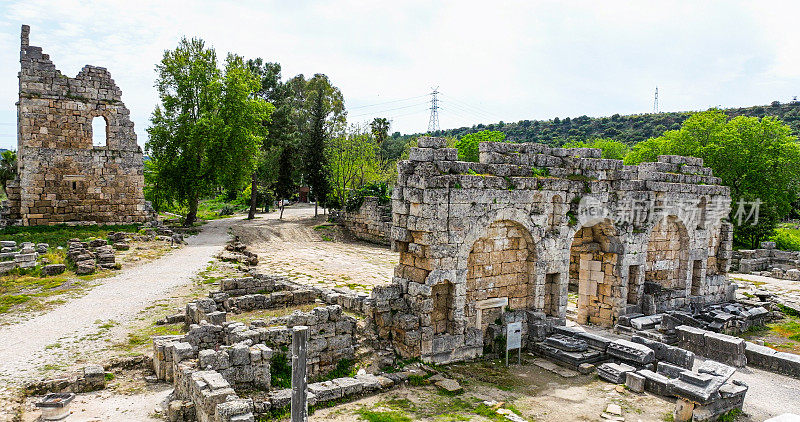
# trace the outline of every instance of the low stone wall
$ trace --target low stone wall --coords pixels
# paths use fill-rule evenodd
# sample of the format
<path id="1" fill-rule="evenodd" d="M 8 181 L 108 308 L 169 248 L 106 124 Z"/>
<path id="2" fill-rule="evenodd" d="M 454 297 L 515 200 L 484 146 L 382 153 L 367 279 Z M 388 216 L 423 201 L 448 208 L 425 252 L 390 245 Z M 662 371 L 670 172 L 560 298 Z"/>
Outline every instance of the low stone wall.
<path id="1" fill-rule="evenodd" d="M 770 371 L 787 375 L 798 378 L 800 378 L 800 355 L 783 352 L 779 352 L 766 346 L 762 346 L 749 342 L 746 343 L 745 354 L 749 365 Z"/>
<path id="2" fill-rule="evenodd" d="M 291 347 L 291 328 L 300 325 L 309 326 L 309 337 L 307 365 L 309 377 L 323 375 L 334 369 L 341 359 L 355 359 L 356 333 L 356 319 L 343 314 L 341 306 L 335 305 L 315 308 L 305 313 L 297 311 L 290 315 L 266 320 L 255 320 L 248 326 L 240 322 L 225 322 L 220 325 L 211 324 L 204 320 L 199 324 L 192 324 L 188 332 L 183 336 L 167 336 L 155 337 L 153 341 L 153 365 L 158 379 L 170 380 L 174 375 L 169 372 L 170 362 L 176 361 L 174 355 L 175 344 L 185 344 L 188 348 L 186 358 L 197 359 L 200 352 L 209 349 L 215 351 L 226 346 L 231 346 L 248 341 L 252 344 L 263 344 L 277 351 Z"/>
<path id="3" fill-rule="evenodd" d="M 174 399 L 169 403 L 168 416 L 171 421 L 225 422 L 242 421 L 254 421 L 252 400 L 240 399 L 235 391 L 220 373 L 212 370 L 204 371 L 197 369 L 193 362 L 183 363 L 176 363 Z"/>
<path id="4" fill-rule="evenodd" d="M 200 368 L 204 370 L 214 370 L 220 373 L 224 379 L 237 388 L 269 390 L 271 382 L 270 371 L 270 363 L 273 353 L 272 349 L 263 344 L 250 345 L 245 342 L 227 346 L 223 346 L 218 350 L 201 350 L 198 355 L 198 363 Z"/>
<path id="5" fill-rule="evenodd" d="M 241 296 L 251 294 L 260 294 L 271 293 L 277 291 L 285 290 L 289 279 L 283 276 L 277 276 L 260 274 L 256 274 L 251 277 L 222 279 L 220 282 L 220 289 L 218 293 L 224 293 L 230 296 Z"/>
<path id="6" fill-rule="evenodd" d="M 104 368 L 99 365 L 89 365 L 65 376 L 31 383 L 25 386 L 25 390 L 28 395 L 43 395 L 49 393 L 83 393 L 100 390 L 104 389 L 106 384 Z"/>
<path id="7" fill-rule="evenodd" d="M 281 308 L 297 306 L 305 304 L 314 303 L 316 299 L 314 292 L 310 290 L 294 290 L 290 291 L 283 291 L 267 294 L 253 294 L 228 298 L 224 303 L 224 307 L 225 311 L 244 312 L 255 310 Z"/>
<path id="8" fill-rule="evenodd" d="M 761 242 L 760 248 L 751 250 L 744 250 L 734 251 L 732 255 L 731 266 L 731 270 L 740 273 L 756 273 L 760 275 L 769 276 L 782 279 L 800 280 L 800 252 L 792 251 L 786 251 L 775 249 L 775 242 Z"/>
<path id="9" fill-rule="evenodd" d="M 375 243 L 386 245 L 391 245 L 392 212 L 390 203 L 384 204 L 380 204 L 377 197 L 365 197 L 362 205 L 357 212 L 349 212 L 342 210 L 331 210 L 331 219 L 339 223 L 351 232 L 356 238 Z"/>

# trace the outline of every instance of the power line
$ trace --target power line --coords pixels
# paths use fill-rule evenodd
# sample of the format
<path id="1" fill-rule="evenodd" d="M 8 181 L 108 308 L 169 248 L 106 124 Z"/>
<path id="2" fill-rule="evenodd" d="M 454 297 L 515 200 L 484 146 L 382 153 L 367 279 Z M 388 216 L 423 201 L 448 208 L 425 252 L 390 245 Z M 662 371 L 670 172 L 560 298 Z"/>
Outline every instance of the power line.
<path id="1" fill-rule="evenodd" d="M 424 94 L 418 96 L 401 99 L 393 100 L 388 101 L 379 103 L 372 104 L 353 107 L 348 108 L 351 110 L 373 107 L 375 106 L 406 101 L 419 98 L 426 97 L 430 94 Z"/>
<path id="2" fill-rule="evenodd" d="M 428 128 L 428 132 L 432 133 L 440 130 L 438 110 L 439 110 L 437 95 L 439 94 L 438 87 L 432 88 L 431 97 L 431 104 L 430 111 L 431 111 Z"/>
<path id="3" fill-rule="evenodd" d="M 421 106 L 427 104 L 427 102 L 421 102 L 423 103 L 411 104 L 413 105 L 404 106 L 393 108 L 382 110 L 372 111 L 368 112 L 349 116 L 351 117 L 356 117 L 368 115 L 375 115 L 383 113 L 390 111 L 398 110 Z"/>
<path id="4" fill-rule="evenodd" d="M 493 119 L 502 120 L 502 118 L 494 113 L 477 106 L 475 106 L 460 100 L 450 95 L 441 94 L 444 96 L 454 102 L 463 106 L 490 117 Z"/>

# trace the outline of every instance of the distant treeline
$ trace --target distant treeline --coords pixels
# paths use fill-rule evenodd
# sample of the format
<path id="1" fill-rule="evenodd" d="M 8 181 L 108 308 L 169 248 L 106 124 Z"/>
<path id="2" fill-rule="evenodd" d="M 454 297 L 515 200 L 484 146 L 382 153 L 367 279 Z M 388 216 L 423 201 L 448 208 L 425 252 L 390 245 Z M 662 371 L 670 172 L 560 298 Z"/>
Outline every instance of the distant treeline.
<path id="1" fill-rule="evenodd" d="M 611 138 L 631 146 L 647 139 L 660 136 L 666 131 L 680 129 L 681 124 L 695 112 L 663 112 L 655 114 L 622 115 L 616 114 L 609 117 L 594 118 L 586 116 L 559 118 L 548 120 L 522 120 L 518 122 L 483 124 L 439 131 L 432 135 L 437 136 L 449 136 L 460 138 L 465 135 L 483 130 L 495 130 L 505 132 L 507 141 L 518 142 L 534 142 L 558 146 L 570 141 L 581 141 L 597 138 Z M 785 104 L 775 101 L 769 105 L 722 109 L 724 113 L 730 117 L 745 116 L 756 117 L 773 116 L 787 123 L 792 129 L 794 136 L 800 134 L 800 102 L 796 101 Z M 404 135 L 396 131 L 392 136 L 388 145 L 384 146 L 385 150 L 393 149 L 399 152 L 408 139 L 416 137 L 421 134 Z M 393 144 L 400 144 L 393 148 Z"/>

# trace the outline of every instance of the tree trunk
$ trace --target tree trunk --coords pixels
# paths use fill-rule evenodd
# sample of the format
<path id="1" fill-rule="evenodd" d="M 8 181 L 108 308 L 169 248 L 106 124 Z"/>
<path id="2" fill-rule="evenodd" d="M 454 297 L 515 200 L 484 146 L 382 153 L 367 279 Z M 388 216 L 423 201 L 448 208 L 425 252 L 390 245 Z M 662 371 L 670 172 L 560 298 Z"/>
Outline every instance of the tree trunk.
<path id="1" fill-rule="evenodd" d="M 283 199 L 279 200 L 281 201 L 280 210 L 280 214 L 279 219 L 282 219 L 284 208 L 284 201 Z"/>
<path id="2" fill-rule="evenodd" d="M 189 206 L 189 210 L 186 216 L 184 223 L 184 227 L 190 227 L 194 224 L 197 219 L 197 213 L 198 209 L 199 199 L 194 198 L 190 200 Z"/>
<path id="3" fill-rule="evenodd" d="M 257 182 L 256 173 L 254 172 L 252 176 L 251 193 L 250 204 L 250 208 L 248 214 L 248 219 L 254 219 L 255 217 L 257 205 Z"/>
<path id="4" fill-rule="evenodd" d="M 318 215 L 318 200 L 315 200 L 315 217 L 319 216 Z"/>

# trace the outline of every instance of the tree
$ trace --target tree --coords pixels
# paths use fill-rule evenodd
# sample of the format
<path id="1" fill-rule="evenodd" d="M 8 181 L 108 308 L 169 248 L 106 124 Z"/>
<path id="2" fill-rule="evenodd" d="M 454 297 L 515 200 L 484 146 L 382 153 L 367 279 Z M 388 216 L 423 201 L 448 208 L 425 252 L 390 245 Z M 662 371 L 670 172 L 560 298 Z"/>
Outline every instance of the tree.
<path id="1" fill-rule="evenodd" d="M 281 82 L 281 67 L 280 63 L 264 62 L 262 58 L 247 60 L 247 67 L 260 81 L 260 87 L 255 93 L 261 98 L 275 106 L 270 121 L 263 122 L 267 127 L 267 133 L 260 147 L 257 169 L 251 175 L 251 190 L 250 207 L 248 213 L 248 219 L 255 218 L 258 196 L 260 191 L 259 184 L 269 185 L 274 179 L 275 160 L 287 133 L 291 132 L 286 123 L 285 112 L 285 107 L 281 108 L 281 102 L 285 98 L 283 86 Z"/>
<path id="2" fill-rule="evenodd" d="M 595 138 L 588 141 L 570 141 L 564 144 L 562 148 L 594 148 L 601 149 L 601 158 L 606 159 L 612 159 L 623 160 L 629 151 L 630 149 L 626 144 L 612 139 L 604 138 Z"/>
<path id="3" fill-rule="evenodd" d="M 388 183 L 390 178 L 390 173 L 386 161 L 380 157 L 377 141 L 370 134 L 363 131 L 358 126 L 351 126 L 346 132 L 332 138 L 326 147 L 326 158 L 329 167 L 332 201 L 340 207 L 343 207 L 350 191 L 357 189 L 369 183 Z"/>
<path id="4" fill-rule="evenodd" d="M 329 188 L 328 169 L 325 153 L 325 144 L 332 134 L 343 130 L 346 119 L 343 97 L 340 90 L 332 85 L 326 75 L 316 74 L 313 78 L 309 79 L 302 90 L 303 104 L 300 114 L 300 129 L 305 146 L 304 157 L 304 175 L 311 189 L 315 202 L 315 216 L 318 215 L 318 206 L 322 205 L 325 209 Z M 302 85 L 303 75 L 295 77 L 298 88 Z"/>
<path id="5" fill-rule="evenodd" d="M 458 150 L 458 159 L 464 161 L 479 162 L 479 144 L 482 142 L 501 142 L 505 140 L 505 133 L 499 131 L 483 130 L 478 132 L 465 135 L 455 142 L 455 146 Z"/>
<path id="6" fill-rule="evenodd" d="M 161 62 L 155 67 L 158 74 L 156 85 L 161 104 L 154 110 L 148 130 L 150 137 L 145 147 L 153 162 L 154 178 L 172 200 L 189 207 L 183 224 L 190 226 L 196 221 L 199 199 L 220 187 L 240 187 L 253 170 L 256 162 L 256 152 L 265 132 L 261 123 L 269 117 L 271 106 L 263 100 L 252 95 L 258 88 L 259 82 L 240 57 L 228 55 L 224 73 L 218 68 L 216 54 L 213 48 L 207 48 L 201 39 L 194 38 L 190 40 L 183 38 L 175 50 L 165 52 Z"/>
<path id="7" fill-rule="evenodd" d="M 7 195 L 6 187 L 9 180 L 13 180 L 17 175 L 18 170 L 17 163 L 17 155 L 16 151 L 8 150 L 1 153 L 0 158 L 0 182 L 2 185 L 2 191 Z"/>
<path id="8" fill-rule="evenodd" d="M 734 241 L 741 246 L 752 247 L 773 234 L 775 225 L 791 211 L 792 203 L 797 200 L 800 169 L 796 164 L 800 158 L 800 146 L 787 125 L 772 117 L 761 118 L 740 116 L 729 120 L 719 109 L 694 114 L 687 119 L 679 130 L 669 131 L 662 136 L 635 145 L 625 160 L 625 164 L 637 164 L 643 161 L 655 161 L 660 154 L 692 156 L 702 158 L 705 165 L 713 170 L 715 176 L 721 179 L 722 184 L 730 187 L 732 202 L 731 220 L 736 224 L 739 220 L 736 216 L 739 200 L 750 203 L 761 201 L 757 225 L 750 221 L 734 226 Z"/>
<path id="9" fill-rule="evenodd" d="M 375 140 L 378 145 L 382 145 L 384 141 L 388 138 L 388 134 L 390 129 L 390 123 L 388 119 L 376 117 L 370 124 L 371 131 L 373 136 Z"/>

